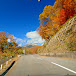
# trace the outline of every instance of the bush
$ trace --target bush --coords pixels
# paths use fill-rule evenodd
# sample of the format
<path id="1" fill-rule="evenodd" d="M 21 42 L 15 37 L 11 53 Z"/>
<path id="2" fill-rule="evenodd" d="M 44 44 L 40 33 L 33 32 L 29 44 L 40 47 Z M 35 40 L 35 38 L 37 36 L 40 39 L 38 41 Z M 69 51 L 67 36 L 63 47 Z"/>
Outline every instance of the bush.
<path id="1" fill-rule="evenodd" d="M 67 46 L 70 51 L 76 51 L 76 32 L 71 32 L 71 33 L 68 37 L 66 43 Z"/>
<path id="2" fill-rule="evenodd" d="M 1 56 L 1 59 L 5 59 L 7 57 L 7 53 L 3 53 Z"/>
<path id="3" fill-rule="evenodd" d="M 10 56 L 14 57 L 15 56 L 15 52 L 14 51 L 12 52 L 8 52 L 8 56 Z"/>
<path id="4" fill-rule="evenodd" d="M 21 49 L 20 48 L 17 52 L 19 53 L 17 54 L 23 54 L 23 50 Z"/>
<path id="5" fill-rule="evenodd" d="M 3 50 L 4 53 L 8 53 L 8 50 Z"/>
<path id="6" fill-rule="evenodd" d="M 76 51 L 76 43 L 74 42 L 69 42 L 71 43 L 67 43 L 68 49 L 71 51 Z"/>

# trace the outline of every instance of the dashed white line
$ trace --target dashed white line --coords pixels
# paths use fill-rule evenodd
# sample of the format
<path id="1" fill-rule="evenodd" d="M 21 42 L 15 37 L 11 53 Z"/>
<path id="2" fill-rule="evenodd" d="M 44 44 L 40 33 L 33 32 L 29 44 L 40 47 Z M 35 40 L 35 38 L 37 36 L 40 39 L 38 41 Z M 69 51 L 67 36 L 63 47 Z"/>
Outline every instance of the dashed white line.
<path id="1" fill-rule="evenodd" d="M 53 62 L 50 62 L 53 64 L 58 66 L 71 72 L 75 74 L 76 74 L 76 72 L 63 66 Z"/>

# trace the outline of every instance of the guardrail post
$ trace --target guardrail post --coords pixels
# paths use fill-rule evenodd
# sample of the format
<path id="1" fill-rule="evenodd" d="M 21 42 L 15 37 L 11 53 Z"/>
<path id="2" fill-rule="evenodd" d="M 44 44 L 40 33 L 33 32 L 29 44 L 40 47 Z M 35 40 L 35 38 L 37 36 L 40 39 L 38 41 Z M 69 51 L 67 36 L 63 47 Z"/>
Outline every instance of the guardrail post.
<path id="1" fill-rule="evenodd" d="M 0 69 L 2 69 L 2 65 L 1 63 L 1 68 Z"/>
<path id="2" fill-rule="evenodd" d="M 11 61 L 11 59 L 8 60 Z"/>
<path id="3" fill-rule="evenodd" d="M 6 66 L 8 63 L 8 61 L 6 61 Z"/>
<path id="4" fill-rule="evenodd" d="M 10 62 L 12 57 L 12 56 L 8 57 L 7 58 L 0 61 L 0 71 L 3 67 L 3 65 L 5 62 L 7 66 L 9 60 Z"/>

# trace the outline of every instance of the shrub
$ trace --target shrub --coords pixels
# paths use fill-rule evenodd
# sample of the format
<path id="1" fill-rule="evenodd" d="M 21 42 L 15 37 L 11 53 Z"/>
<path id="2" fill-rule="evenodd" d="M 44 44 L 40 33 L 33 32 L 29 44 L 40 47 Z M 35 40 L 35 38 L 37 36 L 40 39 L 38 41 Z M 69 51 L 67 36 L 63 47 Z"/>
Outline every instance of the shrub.
<path id="1" fill-rule="evenodd" d="M 17 54 L 23 54 L 23 50 L 21 49 L 20 48 L 17 52 L 19 53 Z"/>
<path id="2" fill-rule="evenodd" d="M 66 43 L 67 46 L 70 51 L 76 51 L 76 32 L 71 32 L 71 33 L 68 37 Z"/>

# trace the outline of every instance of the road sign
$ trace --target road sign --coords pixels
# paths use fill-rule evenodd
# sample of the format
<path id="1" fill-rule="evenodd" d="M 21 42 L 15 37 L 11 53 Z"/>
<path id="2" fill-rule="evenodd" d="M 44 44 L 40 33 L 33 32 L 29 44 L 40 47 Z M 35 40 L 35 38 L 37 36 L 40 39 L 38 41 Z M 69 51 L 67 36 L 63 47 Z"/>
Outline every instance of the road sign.
<path id="1" fill-rule="evenodd" d="M 25 54 L 25 50 L 23 50 L 24 55 Z"/>

